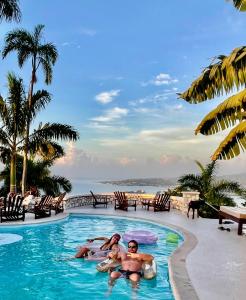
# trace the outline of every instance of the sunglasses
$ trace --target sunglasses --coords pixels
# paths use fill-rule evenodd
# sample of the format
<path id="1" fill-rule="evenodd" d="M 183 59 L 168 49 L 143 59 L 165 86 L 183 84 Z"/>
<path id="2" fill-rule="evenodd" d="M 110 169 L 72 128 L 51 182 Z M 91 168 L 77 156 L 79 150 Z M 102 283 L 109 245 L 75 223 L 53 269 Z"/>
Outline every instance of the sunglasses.
<path id="1" fill-rule="evenodd" d="M 128 248 L 134 249 L 138 247 L 134 245 L 135 246 L 128 245 Z"/>

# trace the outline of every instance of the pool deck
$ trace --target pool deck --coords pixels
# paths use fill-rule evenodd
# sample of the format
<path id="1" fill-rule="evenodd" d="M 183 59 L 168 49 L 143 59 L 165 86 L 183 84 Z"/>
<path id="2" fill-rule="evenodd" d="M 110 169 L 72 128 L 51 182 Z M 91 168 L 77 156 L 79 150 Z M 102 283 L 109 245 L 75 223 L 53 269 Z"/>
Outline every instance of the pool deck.
<path id="1" fill-rule="evenodd" d="M 193 300 L 197 299 L 206 300 L 244 300 L 246 291 L 245 285 L 246 279 L 246 257 L 245 253 L 246 245 L 246 236 L 237 236 L 237 223 L 222 226 L 231 228 L 231 232 L 218 230 L 218 220 L 204 219 L 201 218 L 189 219 L 178 211 L 173 209 L 169 212 L 157 212 L 147 211 L 138 207 L 136 211 L 130 209 L 126 212 L 117 210 L 115 211 L 112 206 L 106 209 L 102 208 L 95 208 L 82 207 L 67 210 L 65 213 L 54 215 L 48 218 L 35 220 L 33 214 L 27 214 L 25 222 L 14 222 L 2 223 L 0 226 L 23 224 L 42 224 L 44 223 L 58 221 L 67 217 L 68 213 L 93 214 L 97 214 L 142 219 L 152 221 L 160 224 L 169 226 L 183 233 L 185 241 L 181 247 L 175 251 L 169 261 L 170 271 L 170 278 L 174 293 L 176 299 Z"/>

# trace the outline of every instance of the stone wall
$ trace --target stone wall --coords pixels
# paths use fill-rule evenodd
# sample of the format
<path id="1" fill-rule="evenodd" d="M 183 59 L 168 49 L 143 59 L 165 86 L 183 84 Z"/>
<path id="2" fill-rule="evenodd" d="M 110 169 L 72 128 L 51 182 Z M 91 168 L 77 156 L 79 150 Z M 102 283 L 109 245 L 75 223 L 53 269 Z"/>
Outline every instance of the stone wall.
<path id="1" fill-rule="evenodd" d="M 88 205 L 92 205 L 93 203 L 93 201 L 92 196 L 88 195 L 78 195 L 80 196 L 76 196 L 70 197 L 64 201 L 65 210 L 71 208 L 84 206 Z"/>
<path id="2" fill-rule="evenodd" d="M 171 206 L 172 208 L 180 210 L 181 212 L 186 214 L 188 209 L 188 203 L 191 201 L 195 201 L 199 200 L 199 194 L 201 193 L 194 191 L 195 192 L 188 191 L 190 192 L 182 192 L 182 197 L 175 196 L 171 196 Z"/>

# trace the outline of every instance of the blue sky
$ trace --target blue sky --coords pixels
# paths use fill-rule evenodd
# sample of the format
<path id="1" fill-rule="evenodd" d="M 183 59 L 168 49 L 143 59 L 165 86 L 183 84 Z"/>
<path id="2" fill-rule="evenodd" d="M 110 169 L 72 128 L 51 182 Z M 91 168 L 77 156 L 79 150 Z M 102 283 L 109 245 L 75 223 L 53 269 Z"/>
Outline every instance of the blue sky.
<path id="1" fill-rule="evenodd" d="M 23 14 L 22 24 L 1 24 L 0 29 L 1 45 L 7 31 L 19 27 L 31 30 L 38 24 L 45 24 L 45 40 L 56 44 L 59 54 L 59 58 L 54 68 L 53 84 L 45 88 L 53 94 L 53 99 L 45 111 L 40 114 L 38 121 L 51 121 L 72 124 L 80 133 L 80 141 L 74 144 L 65 144 L 67 155 L 56 164 L 54 171 L 72 178 L 108 178 L 157 177 L 172 177 L 196 170 L 194 159 L 206 163 L 225 133 L 210 137 L 194 136 L 194 129 L 201 119 L 224 98 L 212 100 L 198 105 L 191 105 L 177 98 L 176 93 L 184 91 L 217 54 L 230 54 L 232 49 L 245 44 L 246 15 L 235 10 L 232 5 L 223 0 L 183 0 L 127 0 L 123 1 L 105 0 L 41 1 L 21 0 L 20 4 Z M 6 72 L 13 71 L 20 75 L 28 86 L 30 70 L 29 63 L 22 71 L 17 66 L 15 53 L 1 62 L 0 85 L 3 95 L 6 88 Z M 219 172 L 223 174 L 244 172 L 245 154 L 236 159 L 220 163 Z M 43 78 L 40 70 L 37 88 L 44 87 Z"/>

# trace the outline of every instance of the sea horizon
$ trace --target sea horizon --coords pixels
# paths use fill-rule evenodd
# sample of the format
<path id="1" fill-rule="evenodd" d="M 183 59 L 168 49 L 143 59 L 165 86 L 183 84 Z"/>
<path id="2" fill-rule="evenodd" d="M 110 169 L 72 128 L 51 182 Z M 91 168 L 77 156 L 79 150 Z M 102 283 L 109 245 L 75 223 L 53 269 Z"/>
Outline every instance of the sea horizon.
<path id="1" fill-rule="evenodd" d="M 155 194 L 158 192 L 166 191 L 167 190 L 174 187 L 174 185 L 157 186 L 131 185 L 119 185 L 107 183 L 101 183 L 106 180 L 104 179 L 73 179 L 75 180 L 71 180 L 72 186 L 72 192 L 68 193 L 67 197 L 90 194 L 90 190 L 94 192 L 95 193 L 109 193 L 113 192 L 117 190 L 127 192 L 136 192 L 141 190 L 142 192 L 147 193 Z M 245 202 L 245 200 L 238 196 L 233 194 L 232 197 L 238 206 L 242 206 L 243 205 L 241 204 Z"/>

